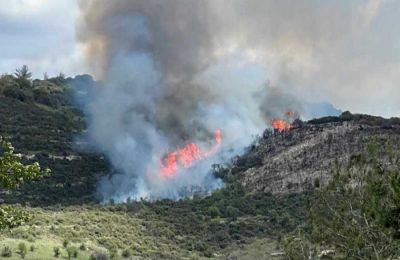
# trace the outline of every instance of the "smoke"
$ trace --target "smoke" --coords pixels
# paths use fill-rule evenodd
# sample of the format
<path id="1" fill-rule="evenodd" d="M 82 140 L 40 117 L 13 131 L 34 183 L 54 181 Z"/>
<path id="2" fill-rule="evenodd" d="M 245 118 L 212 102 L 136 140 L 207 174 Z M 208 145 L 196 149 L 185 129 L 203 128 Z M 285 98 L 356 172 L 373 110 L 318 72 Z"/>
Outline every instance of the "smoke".
<path id="1" fill-rule="evenodd" d="M 88 60 L 97 78 L 102 79 L 103 85 L 87 108 L 89 119 L 89 133 L 94 144 L 108 155 L 118 174 L 102 181 L 99 190 L 106 200 L 112 198 L 120 201 L 129 198 L 170 198 L 177 199 L 191 194 L 187 188 L 198 187 L 210 191 L 221 186 L 221 182 L 209 175 L 209 168 L 212 163 L 220 162 L 240 151 L 252 138 L 270 124 L 271 119 L 282 114 L 287 109 L 307 111 L 305 100 L 322 100 L 334 96 L 339 104 L 354 93 L 354 84 L 364 84 L 358 69 L 373 73 L 379 73 L 374 66 L 369 66 L 369 57 L 363 54 L 376 47 L 369 32 L 384 1 L 315 1 L 219 0 L 115 0 L 88 0 L 80 2 L 81 13 L 78 25 L 78 39 L 85 46 Z M 157 166 L 165 153 L 188 142 L 195 142 L 206 148 L 215 129 L 222 129 L 223 145 L 220 154 L 186 171 L 180 172 L 178 177 L 172 180 L 162 180 L 157 177 Z M 354 43 L 365 43 L 357 54 Z M 365 88 L 370 88 L 371 84 L 365 84 Z"/>

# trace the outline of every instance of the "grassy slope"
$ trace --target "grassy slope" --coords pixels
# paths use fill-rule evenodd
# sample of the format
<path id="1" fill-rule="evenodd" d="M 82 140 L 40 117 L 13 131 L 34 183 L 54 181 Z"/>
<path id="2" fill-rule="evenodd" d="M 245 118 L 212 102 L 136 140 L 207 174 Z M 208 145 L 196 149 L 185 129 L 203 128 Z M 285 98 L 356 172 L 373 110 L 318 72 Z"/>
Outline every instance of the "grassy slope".
<path id="1" fill-rule="evenodd" d="M 26 155 L 35 155 L 33 159 L 52 169 L 53 174 L 46 179 L 26 185 L 16 192 L 1 192 L 0 197 L 7 203 L 21 203 L 34 217 L 31 222 L 21 227 L 2 233 L 0 237 L 0 245 L 10 245 L 13 249 L 16 258 L 16 246 L 21 240 L 38 248 L 33 252 L 28 252 L 27 259 L 51 259 L 54 246 L 62 247 L 62 242 L 66 239 L 78 245 L 85 243 L 90 249 L 79 254 L 83 260 L 95 251 L 117 251 L 120 257 L 122 250 L 129 248 L 137 257 L 159 259 L 189 259 L 206 257 L 223 258 L 229 255 L 243 257 L 264 256 L 275 250 L 272 242 L 264 238 L 275 238 L 294 229 L 304 218 L 303 206 L 306 200 L 305 196 L 293 196 L 279 199 L 268 195 L 247 195 L 234 181 L 225 189 L 215 193 L 211 197 L 177 202 L 165 201 L 154 203 L 132 203 L 124 205 L 106 206 L 97 205 L 94 199 L 96 181 L 100 175 L 108 171 L 108 165 L 100 155 L 77 152 L 73 149 L 72 143 L 77 134 L 84 129 L 83 117 L 74 108 L 66 106 L 56 108 L 35 103 L 27 103 L 0 95 L 0 134 L 10 138 L 17 150 Z"/>
<path id="2" fill-rule="evenodd" d="M 232 249 L 236 255 L 269 254 L 277 249 L 270 246 L 262 251 L 251 252 L 255 248 L 247 244 L 266 237 L 277 237 L 283 232 L 292 230 L 299 222 L 304 212 L 299 211 L 299 197 L 294 197 L 283 199 L 275 199 L 271 197 L 254 197 L 242 196 L 237 192 L 230 195 L 217 195 L 204 199 L 190 200 L 179 202 L 166 201 L 154 203 L 132 203 L 124 205 L 106 206 L 81 206 L 38 208 L 28 208 L 34 217 L 30 223 L 5 233 L 4 237 L 29 241 L 37 246 L 44 241 L 50 241 L 48 247 L 61 246 L 64 239 L 76 244 L 96 245 L 102 248 L 110 250 L 117 249 L 120 255 L 123 249 L 128 248 L 136 255 L 146 258 L 167 259 L 179 259 L 184 258 L 191 259 L 202 256 L 217 258 L 231 254 Z M 223 210 L 227 205 L 236 205 L 240 210 L 239 216 L 233 218 Z M 219 215 L 210 216 L 209 209 L 213 205 L 218 207 L 221 211 Z"/>

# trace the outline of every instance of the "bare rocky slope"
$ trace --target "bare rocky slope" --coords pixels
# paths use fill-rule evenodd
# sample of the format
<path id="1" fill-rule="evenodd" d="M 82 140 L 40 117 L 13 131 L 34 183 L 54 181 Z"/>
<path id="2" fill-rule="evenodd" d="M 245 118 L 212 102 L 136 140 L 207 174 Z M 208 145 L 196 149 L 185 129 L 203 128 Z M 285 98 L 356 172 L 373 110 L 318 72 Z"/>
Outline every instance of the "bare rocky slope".
<path id="1" fill-rule="evenodd" d="M 252 192 L 263 192 L 277 194 L 292 192 L 300 192 L 306 190 L 317 183 L 322 184 L 326 183 L 330 178 L 332 170 L 335 165 L 345 165 L 351 156 L 355 156 L 366 151 L 369 142 L 375 140 L 381 150 L 388 152 L 393 151 L 398 153 L 400 146 L 400 119 L 396 118 L 388 119 L 364 115 L 355 115 L 345 112 L 339 117 L 328 117 L 314 120 L 304 123 L 298 121 L 290 132 L 280 133 L 267 130 L 254 146 L 250 147 L 246 154 L 237 158 L 231 171 L 233 175 L 237 176 L 244 186 Z"/>

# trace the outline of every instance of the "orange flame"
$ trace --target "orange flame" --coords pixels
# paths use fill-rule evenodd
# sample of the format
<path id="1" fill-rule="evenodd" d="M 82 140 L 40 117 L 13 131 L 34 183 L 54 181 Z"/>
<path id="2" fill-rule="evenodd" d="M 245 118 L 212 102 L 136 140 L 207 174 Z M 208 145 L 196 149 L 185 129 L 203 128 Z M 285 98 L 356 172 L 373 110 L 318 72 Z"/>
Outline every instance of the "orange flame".
<path id="1" fill-rule="evenodd" d="M 221 132 L 218 128 L 215 132 L 214 137 L 215 143 L 209 150 L 202 152 L 196 144 L 192 143 L 187 144 L 186 146 L 168 154 L 167 154 L 162 163 L 160 170 L 161 175 L 166 178 L 170 178 L 174 176 L 180 167 L 185 168 L 189 168 L 194 165 L 195 162 L 199 161 L 211 156 L 216 153 L 219 149 L 222 141 L 222 136 Z"/>
<path id="2" fill-rule="evenodd" d="M 272 122 L 272 127 L 280 133 L 281 133 L 289 131 L 293 128 L 293 125 L 288 122 L 285 121 L 280 119 L 274 119 Z"/>
<path id="3" fill-rule="evenodd" d="M 286 115 L 289 117 L 294 117 L 294 112 L 289 110 L 289 111 L 286 112 Z"/>
<path id="4" fill-rule="evenodd" d="M 290 131 L 293 127 L 293 125 L 287 121 L 280 119 L 274 119 L 272 122 L 272 127 L 277 131 L 280 133 L 286 132 Z M 293 117 L 294 117 L 294 112 L 293 112 L 289 110 L 285 114 L 288 118 L 289 119 Z"/>

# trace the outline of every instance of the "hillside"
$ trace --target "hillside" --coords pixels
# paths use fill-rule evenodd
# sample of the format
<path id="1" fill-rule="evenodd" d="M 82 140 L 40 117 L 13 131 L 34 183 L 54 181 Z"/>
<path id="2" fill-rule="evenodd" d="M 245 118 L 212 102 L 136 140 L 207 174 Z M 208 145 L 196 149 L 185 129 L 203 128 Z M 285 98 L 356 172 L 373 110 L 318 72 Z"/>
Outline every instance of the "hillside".
<path id="1" fill-rule="evenodd" d="M 21 207 L 31 213 L 34 217 L 30 223 L 3 233 L 0 237 L 0 249 L 9 246 L 16 256 L 18 242 L 22 242 L 37 248 L 34 252 L 28 254 L 27 259 L 52 259 L 53 247 L 61 247 L 61 255 L 66 257 L 66 250 L 63 246 L 63 240 L 78 248 L 83 244 L 86 249 L 79 252 L 79 259 L 86 259 L 92 254 L 104 253 L 113 259 L 119 259 L 124 252 L 142 259 L 190 259 L 201 257 L 222 259 L 229 255 L 268 255 L 276 250 L 276 237 L 291 231 L 304 219 L 303 196 L 276 198 L 269 196 L 248 196 L 237 182 L 227 182 L 227 188 L 215 193 L 211 197 L 176 202 L 162 201 L 154 203 L 142 202 L 133 202 L 123 205 L 99 205 L 96 196 L 96 185 L 98 179 L 111 171 L 110 167 L 102 155 L 86 151 L 80 151 L 75 144 L 78 136 L 85 131 L 85 123 L 82 114 L 71 101 L 70 96 L 71 89 L 66 80 L 54 79 L 34 82 L 33 88 L 21 89 L 14 85 L 15 90 L 20 91 L 19 95 L 12 95 L 4 91 L 10 81 L 9 77 L 0 82 L 0 130 L 0 134 L 8 138 L 26 161 L 39 161 L 43 167 L 48 167 L 53 171 L 49 177 L 24 185 L 16 191 L 0 190 L 0 203 L 11 204 Z M 37 89 L 43 90 L 42 99 L 37 99 L 34 94 Z M 268 252 L 253 249 L 267 246 Z M 48 85 L 52 85 L 52 91 L 47 90 Z M 78 77 L 78 83 L 82 83 L 82 77 Z M 52 102 L 61 98 L 62 102 Z"/>
<path id="2" fill-rule="evenodd" d="M 53 247 L 60 247 L 62 257 L 66 257 L 65 241 L 79 249 L 79 259 L 88 259 L 90 255 L 103 259 L 101 254 L 113 259 L 199 259 L 203 258 L 224 259 L 269 259 L 276 253 L 278 260 L 284 245 L 283 238 L 290 234 L 307 221 L 307 204 L 313 194 L 315 183 L 326 184 L 331 177 L 331 171 L 337 162 L 344 165 L 354 156 L 363 153 L 370 139 L 375 139 L 383 152 L 390 146 L 398 151 L 400 144 L 400 120 L 344 113 L 339 117 L 323 118 L 306 122 L 298 121 L 290 132 L 279 133 L 268 130 L 241 156 L 226 165 L 215 165 L 215 174 L 225 179 L 226 187 L 205 198 L 198 197 L 181 201 L 131 202 L 119 205 L 100 205 L 96 199 L 96 183 L 99 178 L 111 172 L 110 166 L 101 154 L 79 150 L 75 144 L 78 136 L 85 132 L 85 118 L 71 101 L 71 79 L 35 80 L 32 89 L 23 89 L 17 94 L 8 90 L 11 79 L 3 77 L 0 83 L 0 134 L 10 139 L 17 151 L 22 153 L 26 161 L 39 161 L 41 165 L 51 167 L 52 175 L 42 180 L 27 184 L 15 192 L 0 190 L 0 202 L 24 208 L 34 216 L 31 222 L 14 229 L 5 231 L 0 236 L 0 249 L 8 245 L 13 250 L 15 259 L 19 258 L 16 252 L 18 243 L 22 242 L 35 247 L 34 251 L 28 253 L 27 259 L 52 259 Z M 88 77 L 79 77 L 75 83 L 82 83 L 82 79 L 90 85 L 94 82 Z"/>
<path id="3" fill-rule="evenodd" d="M 232 170 L 233 174 L 238 176 L 243 185 L 251 192 L 270 192 L 275 194 L 307 191 L 316 182 L 326 184 L 330 179 L 333 167 L 338 163 L 343 166 L 347 165 L 351 157 L 366 152 L 366 145 L 371 139 L 377 141 L 383 153 L 390 145 L 393 150 L 400 150 L 400 118 L 386 119 L 365 115 L 353 115 L 346 113 L 339 117 L 330 117 L 318 119 L 296 125 L 294 129 L 286 133 L 274 133 L 269 130 L 265 131 L 264 135 L 248 153 L 238 158 Z"/>

